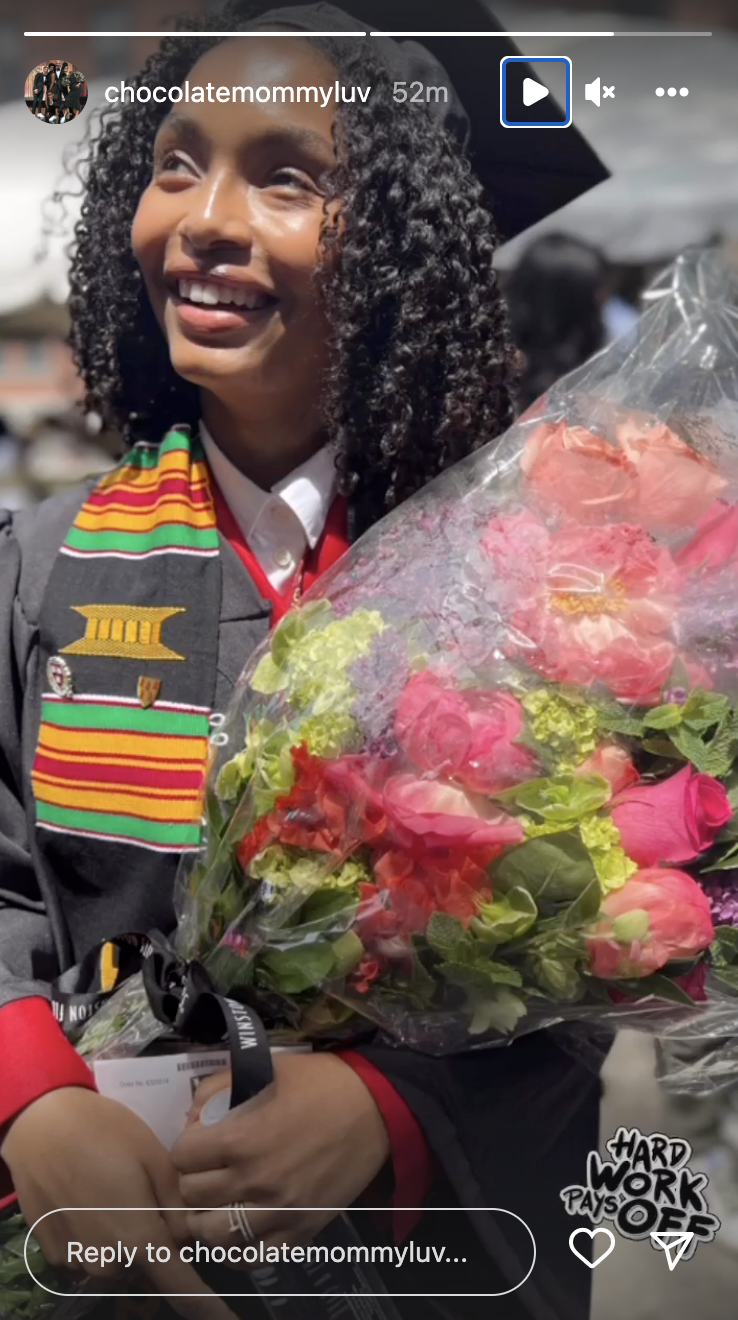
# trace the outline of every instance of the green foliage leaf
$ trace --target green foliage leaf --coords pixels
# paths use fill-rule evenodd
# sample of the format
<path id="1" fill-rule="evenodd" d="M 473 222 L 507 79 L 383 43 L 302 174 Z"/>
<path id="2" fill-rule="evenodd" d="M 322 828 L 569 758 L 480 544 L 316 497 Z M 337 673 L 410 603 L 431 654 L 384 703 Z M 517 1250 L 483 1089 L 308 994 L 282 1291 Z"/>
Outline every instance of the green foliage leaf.
<path id="1" fill-rule="evenodd" d="M 642 717 L 637 716 L 615 701 L 604 698 L 598 698 L 595 704 L 597 710 L 599 727 L 604 731 L 614 733 L 619 733 L 627 736 L 638 737 L 642 735 L 644 726 Z"/>
<path id="2" fill-rule="evenodd" d="M 560 825 L 573 824 L 603 807 L 611 797 L 611 787 L 607 780 L 597 775 L 563 774 L 555 777 L 530 780 L 496 795 L 498 800 L 514 804 L 524 811 L 538 816 L 545 821 Z"/>
<path id="3" fill-rule="evenodd" d="M 596 878 L 592 859 L 578 833 L 567 833 L 529 840 L 508 850 L 493 866 L 492 871 L 495 892 L 509 893 L 514 887 L 527 890 L 539 906 L 543 902 L 554 904 L 575 901 Z"/>
<path id="4" fill-rule="evenodd" d="M 506 985 L 520 987 L 523 983 L 522 976 L 517 969 L 502 963 L 479 959 L 473 966 L 463 963 L 446 962 L 439 965 L 438 971 L 451 983 L 463 987 L 484 987 L 486 983 Z"/>
<path id="5" fill-rule="evenodd" d="M 349 929 L 332 942 L 332 951 L 334 959 L 334 966 L 331 974 L 335 977 L 345 977 L 358 966 L 364 954 L 364 945 L 355 931 Z"/>
<path id="6" fill-rule="evenodd" d="M 694 1006 L 694 1002 L 687 992 L 673 980 L 662 974 L 655 973 L 650 976 L 628 980 L 616 980 L 611 983 L 620 990 L 636 999 L 640 1000 L 652 996 L 662 1001 L 674 1003 L 686 1006 Z"/>
<path id="7" fill-rule="evenodd" d="M 271 654 L 266 654 L 260 661 L 251 679 L 250 686 L 256 692 L 266 695 L 270 695 L 284 690 L 287 685 L 287 676 L 284 670 L 276 664 Z"/>
<path id="8" fill-rule="evenodd" d="M 297 994 L 321 986 L 332 976 L 335 966 L 335 958 L 332 945 L 323 939 L 309 944 L 300 944 L 284 949 L 269 948 L 258 957 L 257 976 L 265 971 L 269 974 L 268 979 L 273 988 L 284 994 Z"/>
<path id="9" fill-rule="evenodd" d="M 566 910 L 563 915 L 563 927 L 568 930 L 575 930 L 588 925 L 599 916 L 602 897 L 601 884 L 596 876 L 582 891 Z"/>
<path id="10" fill-rule="evenodd" d="M 471 1036 L 480 1035 L 492 1030 L 505 1034 L 511 1033 L 519 1022 L 527 1013 L 527 1007 L 524 1000 L 506 987 L 502 986 L 483 996 L 471 992 L 467 998 L 467 1010 L 472 1014 L 468 1030 Z"/>
<path id="11" fill-rule="evenodd" d="M 720 925 L 715 928 L 713 942 L 710 949 L 711 959 L 713 967 L 722 969 L 734 965 L 738 965 L 738 929 L 728 925 Z"/>
<path id="12" fill-rule="evenodd" d="M 535 924 L 538 914 L 537 906 L 529 891 L 521 887 L 514 887 L 506 894 L 502 894 L 490 903 L 479 903 L 479 916 L 470 919 L 470 929 L 478 939 L 486 944 L 494 946 L 519 937 L 527 933 Z"/>
<path id="13" fill-rule="evenodd" d="M 461 922 L 445 913 L 435 912 L 431 916 L 427 924 L 425 935 L 428 945 L 442 960 L 453 962 L 461 953 L 463 949 L 471 947 L 471 940 Z"/>
<path id="14" fill-rule="evenodd" d="M 706 731 L 715 726 L 723 723 L 730 714 L 730 702 L 727 696 L 717 693 L 707 691 L 701 688 L 696 688 L 689 696 L 681 709 L 684 723 L 696 731 Z"/>
<path id="15" fill-rule="evenodd" d="M 644 728 L 659 730 L 668 730 L 679 726 L 683 720 L 683 708 L 675 703 L 669 703 L 664 705 L 656 707 L 643 717 Z"/>
<path id="16" fill-rule="evenodd" d="M 569 1002 L 578 1000 L 583 992 L 583 983 L 574 960 L 570 958 L 556 957 L 543 952 L 533 954 L 526 959 L 525 968 L 526 972 L 540 987 L 559 1001 Z"/>

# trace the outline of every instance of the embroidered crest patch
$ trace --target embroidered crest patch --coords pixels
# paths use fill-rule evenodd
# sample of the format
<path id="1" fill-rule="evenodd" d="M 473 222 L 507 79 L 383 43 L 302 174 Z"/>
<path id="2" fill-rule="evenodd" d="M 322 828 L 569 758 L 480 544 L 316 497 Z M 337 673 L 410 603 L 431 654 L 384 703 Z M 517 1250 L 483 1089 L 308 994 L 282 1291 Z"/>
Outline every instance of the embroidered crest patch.
<path id="1" fill-rule="evenodd" d="M 53 656 L 48 659 L 46 670 L 47 679 L 53 693 L 57 696 L 63 698 L 70 698 L 73 694 L 73 682 L 71 669 L 68 663 L 60 656 Z"/>
<path id="2" fill-rule="evenodd" d="M 143 676 L 139 676 L 137 684 L 137 695 L 141 706 L 147 709 L 153 705 L 160 693 L 162 684 L 160 679 Z"/>

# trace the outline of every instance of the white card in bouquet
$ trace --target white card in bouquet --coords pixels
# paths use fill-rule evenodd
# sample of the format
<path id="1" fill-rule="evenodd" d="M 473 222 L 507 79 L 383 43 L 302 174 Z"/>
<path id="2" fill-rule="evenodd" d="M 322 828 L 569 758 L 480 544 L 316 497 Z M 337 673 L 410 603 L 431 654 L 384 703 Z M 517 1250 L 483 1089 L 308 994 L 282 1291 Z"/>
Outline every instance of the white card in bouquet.
<path id="1" fill-rule="evenodd" d="M 230 1067 L 229 1051 L 193 1050 L 188 1052 L 151 1057 L 99 1060 L 94 1065 L 94 1077 L 100 1093 L 125 1105 L 145 1121 L 166 1148 L 170 1149 L 184 1129 L 197 1087 L 203 1078 Z M 272 1052 L 305 1052 L 310 1046 L 274 1046 Z"/>

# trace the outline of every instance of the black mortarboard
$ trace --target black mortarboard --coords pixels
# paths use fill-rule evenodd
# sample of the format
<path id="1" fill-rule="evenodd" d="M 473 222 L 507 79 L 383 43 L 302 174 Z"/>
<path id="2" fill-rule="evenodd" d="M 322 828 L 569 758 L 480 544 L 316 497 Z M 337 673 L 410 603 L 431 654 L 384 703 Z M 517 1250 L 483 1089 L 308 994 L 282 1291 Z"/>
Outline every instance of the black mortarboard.
<path id="1" fill-rule="evenodd" d="M 476 40 L 452 36 L 424 36 L 421 42 L 416 39 L 372 39 L 372 46 L 397 77 L 437 86 L 444 73 L 452 94 L 448 103 L 432 103 L 427 107 L 466 146 L 475 169 L 490 195 L 500 233 L 510 239 L 608 178 L 608 171 L 576 128 L 507 130 L 500 122 L 499 64 L 503 56 L 521 54 L 480 0 L 455 0 L 451 19 L 447 0 L 376 0 L 350 0 L 351 14 L 325 3 L 296 3 L 269 9 L 249 26 L 278 22 L 306 31 L 337 32 L 352 30 L 399 31 L 423 31 L 492 32 L 501 34 Z M 533 77 L 532 69 L 523 71 Z"/>

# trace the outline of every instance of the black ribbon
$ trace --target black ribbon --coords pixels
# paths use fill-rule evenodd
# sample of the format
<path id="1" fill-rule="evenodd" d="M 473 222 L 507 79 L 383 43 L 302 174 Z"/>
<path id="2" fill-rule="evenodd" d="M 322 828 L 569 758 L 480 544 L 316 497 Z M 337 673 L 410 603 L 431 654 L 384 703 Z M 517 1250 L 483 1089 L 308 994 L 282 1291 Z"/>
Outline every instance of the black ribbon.
<path id="1" fill-rule="evenodd" d="M 72 1040 L 131 974 L 140 970 L 151 1011 L 157 1020 L 183 1039 L 203 1045 L 218 1045 L 227 1037 L 231 1058 L 232 1084 L 230 1105 L 232 1109 L 252 1098 L 273 1081 L 273 1069 L 267 1033 L 258 1015 L 250 1008 L 218 993 L 208 972 L 199 962 L 181 959 L 163 935 L 156 931 L 148 935 L 132 933 L 104 941 L 77 964 L 63 973 L 52 985 L 52 1009 L 66 1035 Z M 104 971 L 103 958 L 106 947 L 116 949 L 116 978 L 112 989 L 103 988 Z"/>

